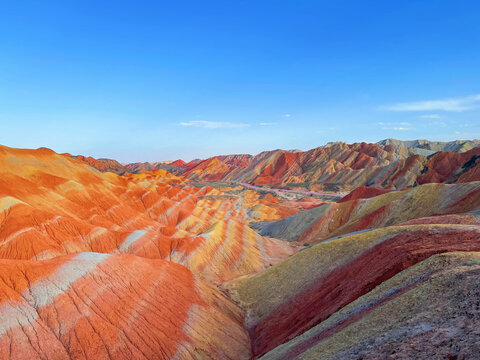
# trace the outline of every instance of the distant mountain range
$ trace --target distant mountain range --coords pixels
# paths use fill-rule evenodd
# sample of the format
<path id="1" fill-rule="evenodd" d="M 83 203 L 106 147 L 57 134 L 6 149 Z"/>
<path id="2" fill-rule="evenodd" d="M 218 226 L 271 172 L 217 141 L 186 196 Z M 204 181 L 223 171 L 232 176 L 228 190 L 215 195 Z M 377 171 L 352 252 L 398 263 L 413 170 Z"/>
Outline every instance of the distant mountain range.
<path id="1" fill-rule="evenodd" d="M 242 154 L 217 156 L 202 160 L 194 160 L 187 163 L 182 160 L 150 163 L 132 163 L 123 165 L 112 159 L 96 159 L 79 156 L 74 157 L 102 171 L 109 171 L 117 174 L 132 173 L 162 169 L 198 182 L 220 181 L 225 182 L 242 182 L 257 185 L 266 185 L 287 188 L 302 188 L 312 191 L 348 191 L 360 186 L 370 186 L 397 189 L 433 182 L 445 182 L 450 183 L 471 181 L 479 178 L 479 170 L 480 140 L 459 140 L 448 142 L 437 142 L 425 140 L 404 141 L 392 139 L 388 139 L 373 143 L 361 143 L 347 144 L 343 142 L 335 142 L 307 151 L 292 151 L 280 150 L 266 151 L 256 155 Z"/>

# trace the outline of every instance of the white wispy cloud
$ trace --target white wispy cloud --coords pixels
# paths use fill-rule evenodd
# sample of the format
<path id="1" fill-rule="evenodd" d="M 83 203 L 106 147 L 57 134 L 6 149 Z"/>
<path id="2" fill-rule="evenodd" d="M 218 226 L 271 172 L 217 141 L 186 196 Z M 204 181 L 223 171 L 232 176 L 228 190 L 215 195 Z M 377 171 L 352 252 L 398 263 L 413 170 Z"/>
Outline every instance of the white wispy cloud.
<path id="1" fill-rule="evenodd" d="M 386 130 L 403 131 L 411 130 L 411 124 L 407 122 L 393 122 L 391 123 L 379 122 L 376 124 L 380 125 L 382 130 Z"/>
<path id="2" fill-rule="evenodd" d="M 436 114 L 425 114 L 427 115 L 423 115 L 419 116 L 419 118 L 426 119 L 440 119 L 441 117 L 440 115 Z"/>
<path id="3" fill-rule="evenodd" d="M 248 127 L 251 125 L 249 124 L 243 123 L 221 122 L 211 121 L 207 121 L 193 120 L 195 121 L 181 122 L 180 124 L 181 126 L 188 127 L 198 127 L 211 129 L 226 128 L 239 128 Z"/>
<path id="4" fill-rule="evenodd" d="M 277 124 L 273 122 L 272 122 L 262 122 L 258 124 L 261 126 L 272 126 Z"/>
<path id="5" fill-rule="evenodd" d="M 382 127 L 382 130 L 388 130 L 403 131 L 410 130 L 410 128 L 404 127 Z"/>
<path id="6" fill-rule="evenodd" d="M 290 118 L 291 116 L 291 114 L 287 113 L 285 114 L 283 114 L 282 117 L 286 118 Z"/>
<path id="7" fill-rule="evenodd" d="M 404 112 L 405 111 L 442 111 L 461 112 L 474 109 L 480 107 L 480 94 L 477 94 L 468 96 L 453 98 L 412 102 L 407 102 L 388 105 L 379 107 L 380 110 Z"/>

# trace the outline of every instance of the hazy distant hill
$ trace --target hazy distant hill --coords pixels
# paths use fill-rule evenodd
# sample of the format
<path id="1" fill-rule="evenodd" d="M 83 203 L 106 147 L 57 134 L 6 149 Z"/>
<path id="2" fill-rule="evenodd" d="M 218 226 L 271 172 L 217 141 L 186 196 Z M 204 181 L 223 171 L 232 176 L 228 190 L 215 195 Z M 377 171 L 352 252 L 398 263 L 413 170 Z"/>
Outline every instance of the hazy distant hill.
<path id="1" fill-rule="evenodd" d="M 393 139 L 386 139 L 381 141 L 376 144 L 383 145 L 393 145 L 400 146 L 408 148 L 414 148 L 428 150 L 432 153 L 440 151 L 457 152 L 464 152 L 472 149 L 472 148 L 480 146 L 480 140 L 458 140 L 447 142 L 443 142 L 424 140 L 423 139 L 417 140 L 405 141 Z"/>

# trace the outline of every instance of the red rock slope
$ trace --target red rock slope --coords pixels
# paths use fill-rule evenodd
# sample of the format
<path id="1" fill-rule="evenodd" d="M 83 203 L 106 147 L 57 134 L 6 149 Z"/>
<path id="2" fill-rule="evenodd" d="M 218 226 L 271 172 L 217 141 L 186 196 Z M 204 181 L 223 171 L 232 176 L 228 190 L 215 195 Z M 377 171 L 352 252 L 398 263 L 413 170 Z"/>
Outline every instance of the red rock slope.
<path id="1" fill-rule="evenodd" d="M 480 227 L 468 225 L 407 225 L 388 227 L 321 243 L 301 252 L 256 276 L 237 280 L 227 286 L 234 297 L 247 311 L 246 325 L 251 335 L 254 356 L 259 356 L 292 339 L 324 321 L 336 312 L 400 272 L 426 259 L 435 254 L 456 251 L 480 251 Z"/>
<path id="2" fill-rule="evenodd" d="M 204 358 L 249 359 L 249 341 L 247 333 L 242 327 L 242 312 L 215 289 L 200 280 L 184 267 L 164 260 L 151 260 L 131 255 L 113 255 L 94 253 L 79 253 L 42 261 L 22 261 L 0 260 L 0 359 L 170 359 L 174 358 L 189 359 Z"/>
<path id="3" fill-rule="evenodd" d="M 419 184 L 435 182 L 437 183 L 444 182 L 467 182 L 480 180 L 479 174 L 480 168 L 480 146 L 463 153 L 439 152 L 433 155 L 426 163 L 422 172 L 423 174 L 418 177 L 417 182 Z"/>

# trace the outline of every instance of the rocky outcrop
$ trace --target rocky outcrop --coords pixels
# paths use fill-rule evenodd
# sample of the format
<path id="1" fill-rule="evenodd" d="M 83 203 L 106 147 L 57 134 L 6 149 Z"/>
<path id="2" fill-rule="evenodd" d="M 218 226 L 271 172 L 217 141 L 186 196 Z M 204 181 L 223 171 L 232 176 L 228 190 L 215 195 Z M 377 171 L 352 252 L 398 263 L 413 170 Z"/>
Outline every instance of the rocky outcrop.
<path id="1" fill-rule="evenodd" d="M 270 185 L 284 187 L 294 183 L 314 191 L 331 190 L 336 191 L 351 190 L 363 186 L 390 189 L 400 189 L 426 183 L 479 181 L 480 171 L 477 159 L 480 152 L 480 147 L 471 148 L 476 142 L 464 142 L 457 146 L 446 144 L 435 146 L 429 142 L 419 141 L 405 144 L 387 141 L 376 144 L 358 143 L 349 145 L 344 143 L 334 143 L 304 152 L 291 152 L 280 150 L 261 153 L 255 156 L 239 155 L 213 157 L 197 163 L 187 164 L 181 168 L 175 169 L 175 173 L 197 181 L 211 181 L 244 182 L 257 185 Z M 424 149 L 428 147 L 435 149 L 449 149 L 451 152 L 438 152 Z"/>
<path id="2" fill-rule="evenodd" d="M 376 144 L 383 145 L 392 145 L 396 147 L 402 147 L 415 150 L 426 150 L 431 152 L 430 154 L 440 151 L 449 152 L 456 152 L 460 153 L 468 151 L 476 147 L 480 147 L 480 140 L 457 140 L 449 142 L 444 142 L 424 140 L 420 140 L 404 141 L 393 139 L 384 139 Z"/>

